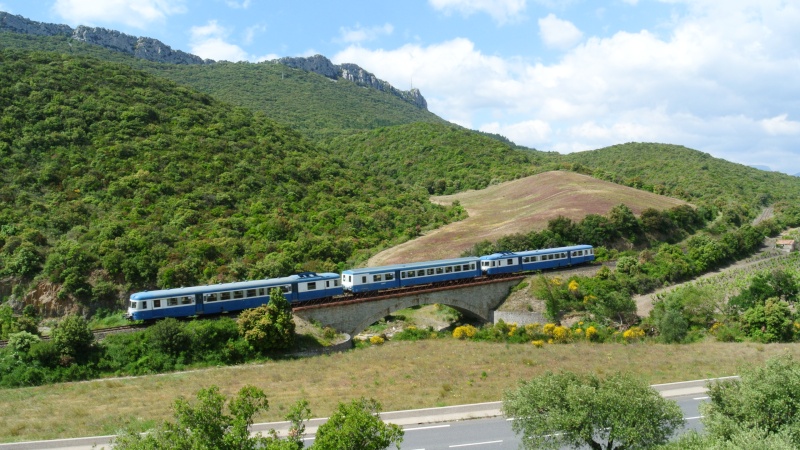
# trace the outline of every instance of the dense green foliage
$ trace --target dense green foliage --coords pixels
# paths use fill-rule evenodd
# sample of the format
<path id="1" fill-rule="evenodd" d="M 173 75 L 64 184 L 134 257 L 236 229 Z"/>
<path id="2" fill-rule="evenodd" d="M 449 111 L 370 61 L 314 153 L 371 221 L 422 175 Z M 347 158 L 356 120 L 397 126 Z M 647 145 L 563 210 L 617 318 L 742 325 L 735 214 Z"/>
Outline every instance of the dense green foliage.
<path id="1" fill-rule="evenodd" d="M 278 349 L 287 349 L 293 347 L 295 340 L 295 324 L 293 320 L 291 305 L 285 298 L 280 288 L 274 288 L 269 293 L 270 299 L 268 303 L 259 307 L 243 311 L 238 317 L 237 322 L 239 333 L 250 346 L 262 352 Z"/>
<path id="2" fill-rule="evenodd" d="M 784 200 L 796 201 L 800 196 L 800 179 L 777 172 L 768 172 L 719 159 L 707 154 L 681 146 L 655 143 L 628 143 L 591 151 L 574 153 L 562 156 L 562 161 L 572 164 L 572 169 L 603 179 L 696 203 L 712 205 L 733 215 L 741 214 L 746 215 L 755 213 L 758 207 Z"/>
<path id="3" fill-rule="evenodd" d="M 253 386 L 243 386 L 235 397 L 227 400 L 216 385 L 197 391 L 197 401 L 193 404 L 181 397 L 175 400 L 175 422 L 166 421 L 157 428 L 147 433 L 126 432 L 115 438 L 113 444 L 115 449 L 133 450 L 140 449 L 231 450 L 259 449 L 272 450 L 298 450 L 303 448 L 302 436 L 303 422 L 308 417 L 306 403 L 301 401 L 292 411 L 287 418 L 292 423 L 289 435 L 286 439 L 279 439 L 273 429 L 266 437 L 259 433 L 251 436 L 250 427 L 256 414 L 268 409 L 268 399 L 262 390 Z"/>
<path id="4" fill-rule="evenodd" d="M 371 177 L 322 152 L 290 131 L 248 110 L 232 108 L 211 98 L 124 66 L 69 56 L 4 50 L 0 55 L 0 104 L 2 108 L 0 139 L 0 275 L 22 281 L 44 278 L 61 286 L 60 296 L 72 296 L 89 303 L 116 299 L 118 289 L 143 289 L 283 275 L 302 270 L 333 270 L 361 250 L 374 248 L 450 219 L 445 209 L 428 203 L 425 190 L 403 190 L 388 180 Z"/>
<path id="5" fill-rule="evenodd" d="M 380 418 L 381 405 L 376 400 L 362 398 L 346 403 L 340 402 L 337 409 L 325 423 L 319 427 L 312 449 L 327 450 L 383 450 L 393 445 L 399 450 L 404 433 L 401 427 L 395 424 L 386 424 Z"/>
<path id="6" fill-rule="evenodd" d="M 663 448 L 680 450 L 743 450 L 755 449 L 788 450 L 800 447 L 800 365 L 789 356 L 771 358 L 764 365 L 744 368 L 738 379 L 712 381 L 709 386 L 710 402 L 700 405 L 703 416 L 704 434 L 691 433 Z"/>
<path id="7" fill-rule="evenodd" d="M 180 65 L 155 63 L 93 45 L 75 41 L 63 36 L 44 37 L 11 33 L 0 33 L 0 47 L 52 51 L 66 54 L 91 56 L 108 61 L 118 62 L 173 81 L 228 103 L 264 113 L 268 118 L 286 125 L 314 140 L 321 141 L 344 134 L 351 134 L 376 128 L 418 122 L 445 123 L 442 119 L 431 113 L 390 94 L 373 89 L 365 89 L 347 80 L 333 81 L 321 75 L 292 68 L 273 62 L 252 63 L 242 62 L 223 62 L 207 65 Z"/>
<path id="8" fill-rule="evenodd" d="M 800 338 L 800 324 L 797 316 L 790 304 L 796 304 L 800 287 L 800 255 L 794 253 L 781 260 L 781 266 L 753 272 L 745 278 L 738 294 L 730 297 L 714 283 L 688 285 L 662 296 L 655 302 L 648 320 L 665 342 L 690 341 L 710 333 L 722 341 L 739 341 L 747 338 L 763 342 L 791 342 Z"/>
<path id="9" fill-rule="evenodd" d="M 46 341 L 28 338 L 26 331 L 11 334 L 9 339 L 19 343 L 0 350 L 0 387 L 36 385 L 109 376 L 142 375 L 184 369 L 190 367 L 202 367 L 233 364 L 262 359 L 270 349 L 253 347 L 240 333 L 236 321 L 226 318 L 189 321 L 165 319 L 140 331 L 108 335 L 98 343 L 79 316 L 67 316 L 54 330 L 53 339 Z"/>
<path id="10" fill-rule="evenodd" d="M 416 123 L 407 125 L 383 128 L 350 136 L 345 136 L 334 139 L 326 146 L 332 153 L 372 174 L 385 177 L 407 188 L 423 188 L 430 194 L 450 194 L 470 189 L 482 189 L 492 184 L 533 174 L 537 169 L 532 165 L 542 161 L 543 156 L 538 152 L 517 150 L 514 146 L 454 125 L 427 123 Z"/>
<path id="11" fill-rule="evenodd" d="M 578 448 L 585 446 L 596 450 L 609 449 L 652 448 L 667 441 L 674 431 L 683 424 L 683 415 L 676 402 L 664 398 L 645 382 L 624 374 L 613 374 L 602 380 L 595 375 L 580 375 L 569 372 L 549 373 L 520 384 L 519 388 L 505 393 L 502 407 L 504 415 L 514 418 L 512 429 L 523 436 L 522 447 L 526 449 L 557 448 L 569 447 Z"/>

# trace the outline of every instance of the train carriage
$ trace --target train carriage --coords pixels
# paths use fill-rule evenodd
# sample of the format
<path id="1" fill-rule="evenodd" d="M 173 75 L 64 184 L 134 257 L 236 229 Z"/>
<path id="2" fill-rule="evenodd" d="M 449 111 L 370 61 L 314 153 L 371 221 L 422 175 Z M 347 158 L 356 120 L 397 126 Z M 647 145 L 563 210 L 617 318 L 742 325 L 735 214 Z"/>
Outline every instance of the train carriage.
<path id="1" fill-rule="evenodd" d="M 355 269 L 349 269 L 342 272 L 342 284 L 345 291 L 349 291 L 354 293 L 367 292 L 398 287 L 404 287 L 476 277 L 481 275 L 478 257 L 459 258 L 367 268 Z"/>
<path id="2" fill-rule="evenodd" d="M 578 264 L 594 260 L 594 251 L 591 245 L 576 245 L 563 247 L 519 252 L 502 252 L 480 257 L 483 273 L 490 275 L 541 270 Z"/>
<path id="3" fill-rule="evenodd" d="M 336 296 L 343 293 L 338 274 L 332 273 L 319 274 L 308 272 L 287 277 L 181 288 L 140 292 L 131 295 L 127 316 L 133 320 L 149 320 L 167 317 L 185 317 L 204 314 L 212 314 L 254 308 L 269 302 L 269 291 L 274 288 L 280 288 L 289 302 L 300 302 Z"/>

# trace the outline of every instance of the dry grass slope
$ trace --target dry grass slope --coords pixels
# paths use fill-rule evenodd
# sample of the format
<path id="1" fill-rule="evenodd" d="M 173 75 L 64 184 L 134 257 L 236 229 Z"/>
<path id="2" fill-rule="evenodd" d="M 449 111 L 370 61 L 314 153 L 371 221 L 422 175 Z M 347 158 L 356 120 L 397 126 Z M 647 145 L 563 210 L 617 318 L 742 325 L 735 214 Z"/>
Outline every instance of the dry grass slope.
<path id="1" fill-rule="evenodd" d="M 257 386 L 269 394 L 270 410 L 256 421 L 282 420 L 290 405 L 302 398 L 308 399 L 313 412 L 317 417 L 326 417 L 335 409 L 337 402 L 365 396 L 378 399 L 387 411 L 499 400 L 505 390 L 516 387 L 518 382 L 549 371 L 565 370 L 603 375 L 619 371 L 634 373 L 652 383 L 658 383 L 733 375 L 746 363 L 759 364 L 768 358 L 785 352 L 800 358 L 800 347 L 792 344 L 745 344 L 701 343 L 690 345 L 634 344 L 586 344 L 547 345 L 540 349 L 524 344 L 510 345 L 438 339 L 418 342 L 390 342 L 382 346 L 325 356 L 145 377 L 70 383 L 38 387 L 2 390 L 0 396 L 0 442 L 113 434 L 122 424 L 159 421 L 171 416 L 171 406 L 178 395 L 192 398 L 199 388 L 217 384 L 225 394 L 231 395 L 248 383 Z"/>
<path id="2" fill-rule="evenodd" d="M 432 202 L 449 205 L 458 200 L 470 216 L 465 220 L 445 226 L 413 240 L 379 253 L 369 260 L 368 265 L 373 266 L 456 257 L 476 243 L 485 240 L 493 241 L 505 235 L 527 232 L 546 228 L 548 221 L 561 215 L 577 221 L 589 214 L 605 214 L 614 206 L 624 202 L 636 215 L 649 207 L 661 210 L 671 208 L 686 203 L 679 200 L 615 184 L 572 172 L 555 171 L 540 174 L 497 185 L 478 191 L 470 191 L 448 196 L 432 197 Z"/>

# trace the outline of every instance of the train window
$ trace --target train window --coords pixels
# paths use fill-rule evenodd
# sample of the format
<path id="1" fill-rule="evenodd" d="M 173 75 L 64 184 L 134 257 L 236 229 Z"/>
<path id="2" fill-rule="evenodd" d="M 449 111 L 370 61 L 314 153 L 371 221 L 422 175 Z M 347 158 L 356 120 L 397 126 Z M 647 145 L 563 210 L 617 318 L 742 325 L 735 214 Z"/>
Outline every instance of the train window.
<path id="1" fill-rule="evenodd" d="M 470 270 L 475 270 L 475 263 L 471 263 L 470 266 Z"/>
<path id="2" fill-rule="evenodd" d="M 428 270 L 427 268 L 427 275 L 434 275 L 434 270 L 433 268 L 429 268 Z"/>
<path id="3" fill-rule="evenodd" d="M 561 253 L 561 257 L 562 259 L 566 259 L 567 258 L 567 254 L 565 253 Z"/>
<path id="4" fill-rule="evenodd" d="M 140 303 L 140 308 L 138 309 L 143 309 L 141 310 L 147 309 L 147 301 L 144 301 Z"/>
<path id="5" fill-rule="evenodd" d="M 216 292 L 212 294 L 207 294 L 205 297 L 205 301 L 208 302 L 214 302 L 218 300 Z"/>
<path id="6" fill-rule="evenodd" d="M 446 267 L 445 268 L 445 273 L 452 273 L 452 268 L 453 270 L 452 266 L 448 266 Z"/>
<path id="7" fill-rule="evenodd" d="M 160 308 L 161 306 L 161 301 L 159 300 L 154 300 L 153 303 L 153 308 Z"/>
<path id="8" fill-rule="evenodd" d="M 167 301 L 167 305 L 170 306 L 177 306 L 178 302 L 177 298 L 168 298 Z"/>
<path id="9" fill-rule="evenodd" d="M 263 288 L 258 288 L 258 294 L 259 296 L 263 296 L 266 295 L 266 288 L 265 288 L 261 287 Z"/>
<path id="10" fill-rule="evenodd" d="M 130 301 L 129 307 L 135 309 L 136 309 L 136 302 L 132 301 Z"/>
<path id="11" fill-rule="evenodd" d="M 437 267 L 436 269 L 436 273 L 439 274 L 440 274 L 444 273 L 444 269 L 441 267 Z"/>
<path id="12" fill-rule="evenodd" d="M 362 278 L 361 283 L 364 284 L 367 282 L 367 278 L 366 276 L 362 276 Z"/>
<path id="13" fill-rule="evenodd" d="M 334 280 L 334 287 L 338 287 L 339 285 L 339 280 L 338 278 Z"/>
<path id="14" fill-rule="evenodd" d="M 240 299 L 244 298 L 244 291 L 242 290 L 236 290 L 238 291 L 233 291 L 233 298 L 236 299 Z"/>
<path id="15" fill-rule="evenodd" d="M 392 273 L 388 273 L 384 275 L 387 282 L 388 281 L 394 280 L 394 274 Z"/>
<path id="16" fill-rule="evenodd" d="M 513 259 L 507 259 L 507 265 L 513 265 Z"/>
<path id="17" fill-rule="evenodd" d="M 307 290 L 316 290 L 316 282 L 310 282 L 308 283 L 307 284 Z"/>
<path id="18" fill-rule="evenodd" d="M 453 268 L 455 272 L 460 272 L 461 270 L 461 266 L 459 265 L 455 265 L 457 266 L 453 266 L 455 267 Z"/>
<path id="19" fill-rule="evenodd" d="M 417 270 L 417 276 L 420 277 L 425 275 L 425 270 L 423 269 L 419 270 Z"/>
<path id="20" fill-rule="evenodd" d="M 220 295 L 220 300 L 224 301 L 225 300 L 230 300 L 231 298 L 231 292 L 221 292 Z"/>
<path id="21" fill-rule="evenodd" d="M 255 289 L 248 289 L 246 292 L 246 296 L 249 297 L 256 297 L 257 295 L 257 290 Z"/>
<path id="22" fill-rule="evenodd" d="M 185 296 L 183 297 L 181 297 L 181 304 L 186 305 L 193 303 L 191 297 Z"/>
<path id="23" fill-rule="evenodd" d="M 382 281 L 382 274 L 376 274 L 373 276 L 373 280 L 374 282 L 378 282 Z"/>
<path id="24" fill-rule="evenodd" d="M 292 291 L 291 285 L 282 285 L 284 286 L 280 286 L 281 291 L 285 294 L 293 292 Z"/>

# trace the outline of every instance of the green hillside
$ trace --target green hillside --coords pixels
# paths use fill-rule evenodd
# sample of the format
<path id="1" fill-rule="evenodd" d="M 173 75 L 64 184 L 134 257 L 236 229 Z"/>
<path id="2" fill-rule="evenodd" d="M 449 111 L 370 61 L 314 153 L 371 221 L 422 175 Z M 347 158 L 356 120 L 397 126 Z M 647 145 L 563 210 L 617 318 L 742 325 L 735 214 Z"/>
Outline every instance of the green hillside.
<path id="1" fill-rule="evenodd" d="M 62 36 L 47 37 L 0 32 L 0 47 L 30 50 L 44 50 L 67 54 L 92 56 L 103 60 L 119 62 L 167 78 L 231 104 L 262 112 L 274 121 L 285 124 L 314 140 L 324 141 L 332 137 L 387 126 L 417 122 L 447 123 L 436 115 L 413 105 L 391 94 L 365 88 L 345 80 L 333 81 L 323 76 L 274 63 L 235 63 L 223 62 L 207 65 L 182 65 L 154 63 L 92 45 L 78 42 Z"/>
<path id="2" fill-rule="evenodd" d="M 19 295 L 35 282 L 48 280 L 62 286 L 60 293 L 91 302 L 114 298 L 117 291 L 281 275 L 301 270 L 331 270 L 363 250 L 384 246 L 418 230 L 451 220 L 445 208 L 430 204 L 424 190 L 408 190 L 352 167 L 346 160 L 326 153 L 288 129 L 251 110 L 229 106 L 211 97 L 122 65 L 79 56 L 0 50 L 0 174 L 0 276 L 4 286 L 15 285 Z"/>
<path id="3" fill-rule="evenodd" d="M 549 160 L 548 154 L 539 152 L 518 150 L 511 144 L 450 124 L 415 123 L 411 124 L 379 129 L 334 139 L 327 146 L 332 153 L 355 164 L 371 174 L 387 177 L 408 188 L 424 188 L 431 194 L 450 194 L 470 189 L 482 189 L 492 184 L 526 176 L 541 170 L 538 166 L 545 160 Z"/>
<path id="4" fill-rule="evenodd" d="M 574 169 L 610 181 L 697 203 L 705 203 L 722 208 L 731 207 L 742 207 L 755 212 L 759 207 L 782 201 L 797 201 L 800 197 L 800 178 L 774 172 L 768 172 L 723 160 L 702 152 L 681 146 L 655 143 L 628 143 L 595 150 L 564 155 L 562 160 L 573 165 Z"/>

